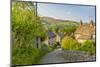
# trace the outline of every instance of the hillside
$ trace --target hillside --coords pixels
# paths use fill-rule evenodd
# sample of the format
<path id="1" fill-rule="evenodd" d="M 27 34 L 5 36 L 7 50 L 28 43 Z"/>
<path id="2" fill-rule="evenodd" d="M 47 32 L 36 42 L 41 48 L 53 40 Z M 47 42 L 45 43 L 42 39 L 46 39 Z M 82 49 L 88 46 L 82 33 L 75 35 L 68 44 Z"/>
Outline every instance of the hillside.
<path id="1" fill-rule="evenodd" d="M 78 26 L 80 24 L 78 22 L 70 20 L 65 20 L 57 19 L 49 17 L 41 17 L 41 19 L 44 25 L 48 27 L 55 26 L 63 27 L 66 26 Z"/>

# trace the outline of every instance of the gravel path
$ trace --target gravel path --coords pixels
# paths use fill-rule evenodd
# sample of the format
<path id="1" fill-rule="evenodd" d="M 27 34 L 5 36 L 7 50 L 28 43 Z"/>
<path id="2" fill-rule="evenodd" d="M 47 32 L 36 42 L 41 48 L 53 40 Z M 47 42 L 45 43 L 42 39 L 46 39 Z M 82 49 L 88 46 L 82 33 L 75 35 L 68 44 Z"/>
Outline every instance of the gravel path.
<path id="1" fill-rule="evenodd" d="M 81 51 L 77 51 L 67 50 L 63 50 L 60 48 L 55 50 L 54 51 L 49 53 L 43 57 L 41 61 L 43 63 L 41 64 L 48 63 L 55 63 L 68 62 L 82 61 L 95 61 L 95 57 L 91 58 L 91 56 L 90 56 L 86 53 Z"/>

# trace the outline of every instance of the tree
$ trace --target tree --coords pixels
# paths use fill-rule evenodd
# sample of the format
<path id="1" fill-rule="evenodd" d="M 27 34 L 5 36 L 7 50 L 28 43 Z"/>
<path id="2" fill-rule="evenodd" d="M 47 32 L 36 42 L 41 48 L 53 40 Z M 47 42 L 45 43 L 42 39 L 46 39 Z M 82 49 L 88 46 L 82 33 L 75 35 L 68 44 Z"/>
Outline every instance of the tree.
<path id="1" fill-rule="evenodd" d="M 68 35 L 70 35 L 75 32 L 75 31 L 77 27 L 78 26 L 67 26 L 69 27 L 64 27 L 62 30 L 62 32 L 64 32 Z"/>
<path id="2" fill-rule="evenodd" d="M 41 38 L 45 37 L 45 30 L 42 24 L 41 25 L 41 20 L 39 18 L 36 14 L 36 8 L 35 10 L 36 6 L 31 2 L 25 2 L 13 1 L 12 4 L 12 32 L 11 30 L 12 34 L 12 45 L 13 43 L 12 48 L 12 60 L 13 64 L 21 65 L 28 64 L 33 64 L 37 63 L 39 58 L 40 58 L 41 54 L 40 56 L 40 51 L 36 48 L 33 46 L 36 45 L 33 41 L 34 41 L 36 37 L 40 37 Z"/>
<path id="3" fill-rule="evenodd" d="M 36 17 L 36 8 L 35 10 L 36 6 L 32 5 L 34 4 L 30 2 L 13 2 L 12 11 L 12 30 L 14 39 L 16 39 L 16 38 L 20 40 L 25 40 L 25 42 L 29 43 L 30 42 L 34 39 L 32 38 L 39 37 L 45 37 L 46 33 L 45 34 L 45 30 L 42 24 L 41 25 L 41 21 L 37 15 Z"/>

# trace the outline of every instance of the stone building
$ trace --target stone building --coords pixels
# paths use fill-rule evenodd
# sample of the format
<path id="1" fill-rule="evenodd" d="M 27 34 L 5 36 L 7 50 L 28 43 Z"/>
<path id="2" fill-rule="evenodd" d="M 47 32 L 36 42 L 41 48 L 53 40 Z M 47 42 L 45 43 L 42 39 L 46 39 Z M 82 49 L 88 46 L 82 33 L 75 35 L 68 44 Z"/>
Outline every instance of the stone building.
<path id="1" fill-rule="evenodd" d="M 91 19 L 90 23 L 84 23 L 84 25 L 81 19 L 80 23 L 80 26 L 78 27 L 74 33 L 75 38 L 78 42 L 82 43 L 87 40 L 90 39 L 94 39 L 95 41 L 95 34 L 96 36 L 95 31 L 95 25 Z"/>

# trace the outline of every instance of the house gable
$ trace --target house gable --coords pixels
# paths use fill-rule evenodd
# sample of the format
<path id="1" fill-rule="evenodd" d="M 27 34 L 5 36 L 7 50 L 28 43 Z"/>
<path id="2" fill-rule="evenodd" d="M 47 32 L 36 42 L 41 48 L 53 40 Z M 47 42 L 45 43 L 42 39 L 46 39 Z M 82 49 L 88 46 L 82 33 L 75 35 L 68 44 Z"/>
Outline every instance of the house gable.
<path id="1" fill-rule="evenodd" d="M 80 26 L 78 27 L 74 33 L 75 39 L 79 41 L 80 39 L 82 43 L 82 40 L 93 39 L 91 38 L 95 37 L 95 25 L 92 23 L 94 22 L 86 23 L 83 24 L 81 20 Z"/>

